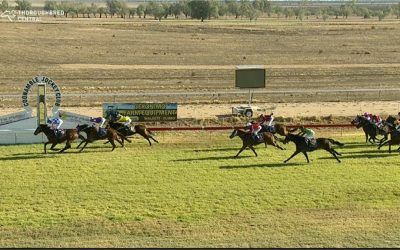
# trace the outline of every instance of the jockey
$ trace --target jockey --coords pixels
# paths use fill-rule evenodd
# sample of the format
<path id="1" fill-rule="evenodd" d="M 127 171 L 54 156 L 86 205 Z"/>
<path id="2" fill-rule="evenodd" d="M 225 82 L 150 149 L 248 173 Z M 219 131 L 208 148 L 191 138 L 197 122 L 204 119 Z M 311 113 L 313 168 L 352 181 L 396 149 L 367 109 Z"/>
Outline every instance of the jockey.
<path id="1" fill-rule="evenodd" d="M 51 126 L 48 126 L 53 130 L 58 130 L 62 124 L 64 122 L 59 118 L 50 118 L 52 119 L 47 119 L 47 124 Z"/>
<path id="2" fill-rule="evenodd" d="M 365 112 L 363 116 L 369 121 L 373 121 L 372 120 L 373 115 L 371 113 Z"/>
<path id="3" fill-rule="evenodd" d="M 259 119 L 260 124 L 263 125 L 264 123 L 268 126 L 272 126 L 272 123 L 274 119 L 274 115 L 273 117 L 274 113 L 273 115 L 272 111 L 270 115 L 261 115 Z"/>
<path id="4" fill-rule="evenodd" d="M 382 119 L 377 115 L 372 115 L 372 117 L 371 121 L 377 125 L 379 127 L 380 127 L 384 124 L 382 124 Z"/>
<path id="5" fill-rule="evenodd" d="M 252 121 L 246 125 L 249 127 L 250 131 L 250 132 L 255 140 L 256 139 L 258 138 L 258 132 L 262 129 L 261 125 L 258 122 Z"/>
<path id="6" fill-rule="evenodd" d="M 303 126 L 301 126 L 300 129 L 301 132 L 299 134 L 300 136 L 304 136 L 306 138 L 308 146 L 310 146 L 310 143 L 315 141 L 315 133 L 312 129 L 306 128 Z"/>
<path id="7" fill-rule="evenodd" d="M 93 127 L 95 127 L 97 132 L 99 131 L 99 130 L 104 124 L 106 120 L 105 118 L 101 117 L 90 117 L 90 122 L 91 122 Z"/>
<path id="8" fill-rule="evenodd" d="M 131 120 L 129 116 L 124 116 L 120 114 L 118 114 L 117 117 L 116 121 L 114 122 L 119 123 L 120 123 L 129 128 L 130 128 L 130 125 L 132 121 Z"/>

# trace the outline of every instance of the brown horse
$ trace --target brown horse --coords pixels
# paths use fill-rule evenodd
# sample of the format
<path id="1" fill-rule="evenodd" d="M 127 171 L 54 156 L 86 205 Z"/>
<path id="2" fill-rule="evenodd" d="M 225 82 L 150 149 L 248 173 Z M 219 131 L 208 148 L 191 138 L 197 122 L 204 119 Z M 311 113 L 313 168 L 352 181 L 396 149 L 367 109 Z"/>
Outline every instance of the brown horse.
<path id="1" fill-rule="evenodd" d="M 305 137 L 299 135 L 291 134 L 290 133 L 285 137 L 284 144 L 286 144 L 290 141 L 294 142 L 296 146 L 296 151 L 286 160 L 283 162 L 285 163 L 295 156 L 300 153 L 303 153 L 306 158 L 307 162 L 308 163 L 309 163 L 309 159 L 307 153 L 318 149 L 323 149 L 327 151 L 332 154 L 339 163 L 341 162 L 337 156 L 338 156 L 342 155 L 336 151 L 336 150 L 332 148 L 332 144 L 343 146 L 344 144 L 329 138 L 320 138 L 316 139 L 316 145 L 312 148 L 309 147 Z"/>
<path id="2" fill-rule="evenodd" d="M 129 143 L 130 141 L 126 138 L 137 134 L 138 134 L 145 138 L 149 143 L 151 147 L 152 144 L 150 140 L 151 138 L 154 142 L 159 143 L 153 136 L 154 134 L 148 129 L 147 129 L 145 125 L 140 125 L 142 124 L 136 125 L 132 128 L 134 129 L 130 129 L 123 125 L 124 124 L 117 123 L 110 121 L 109 123 L 109 127 L 114 129 L 116 130 L 124 136 L 121 140 L 128 140 Z"/>
<path id="3" fill-rule="evenodd" d="M 237 136 L 241 138 L 243 144 L 242 147 L 236 155 L 235 157 L 238 157 L 241 152 L 246 148 L 249 147 L 254 153 L 256 157 L 258 155 L 257 154 L 253 146 L 263 143 L 264 143 L 266 148 L 268 144 L 278 148 L 282 150 L 284 150 L 284 148 L 280 147 L 276 142 L 276 138 L 272 133 L 268 132 L 260 133 L 263 137 L 263 138 L 262 142 L 261 140 L 259 141 L 254 139 L 252 134 L 239 129 L 234 129 L 230 136 L 231 139 Z"/>
<path id="4" fill-rule="evenodd" d="M 49 143 L 53 144 L 52 145 L 50 149 L 51 150 L 57 151 L 57 150 L 53 148 L 58 144 L 63 142 L 66 141 L 66 145 L 65 146 L 59 153 L 63 152 L 67 149 L 71 148 L 71 143 L 75 140 L 79 138 L 83 139 L 85 138 L 80 135 L 79 134 L 77 129 L 70 129 L 62 130 L 63 134 L 60 136 L 56 136 L 55 132 L 51 129 L 45 124 L 40 124 L 34 132 L 34 135 L 37 135 L 42 132 L 47 136 L 48 142 L 44 143 L 44 151 L 45 155 L 47 152 L 46 148 Z"/>
<path id="5" fill-rule="evenodd" d="M 123 142 L 119 138 L 124 136 L 114 129 L 110 128 L 104 129 L 106 130 L 104 134 L 100 135 L 98 131 L 97 131 L 95 127 L 87 125 L 88 124 L 84 124 L 82 125 L 78 125 L 77 127 L 78 131 L 81 131 L 86 133 L 87 134 L 87 138 L 83 140 L 82 141 L 78 146 L 77 148 L 79 148 L 84 142 L 85 144 L 84 145 L 79 152 L 82 152 L 85 147 L 86 147 L 88 143 L 91 143 L 98 140 L 103 140 L 107 139 L 112 145 L 112 151 L 116 148 L 115 141 L 115 140 L 119 142 L 123 148 L 124 147 L 126 149 Z"/>
<path id="6" fill-rule="evenodd" d="M 262 125 L 262 130 L 259 132 L 270 132 L 274 134 L 276 133 L 282 136 L 286 136 L 288 133 L 292 133 L 298 129 L 296 128 L 289 130 L 285 125 L 277 123 L 271 126 L 266 125 Z M 261 121 L 262 119 L 262 115 L 260 115 L 257 119 L 257 121 Z"/>

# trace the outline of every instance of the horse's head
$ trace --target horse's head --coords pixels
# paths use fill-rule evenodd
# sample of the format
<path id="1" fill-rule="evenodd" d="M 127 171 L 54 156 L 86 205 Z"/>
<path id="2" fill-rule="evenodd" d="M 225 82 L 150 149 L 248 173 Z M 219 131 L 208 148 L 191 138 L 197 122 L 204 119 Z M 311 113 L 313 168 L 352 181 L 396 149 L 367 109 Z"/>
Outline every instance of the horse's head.
<path id="1" fill-rule="evenodd" d="M 284 144 L 288 144 L 292 139 L 292 135 L 293 134 L 287 133 L 284 140 L 283 141 Z"/>
<path id="2" fill-rule="evenodd" d="M 351 122 L 352 125 L 356 125 L 357 128 L 359 128 L 364 124 L 366 120 L 363 116 L 357 115 Z"/>
<path id="3" fill-rule="evenodd" d="M 238 130 L 236 129 L 234 129 L 230 136 L 230 139 L 235 138 L 233 137 L 237 136 L 238 132 Z"/>
<path id="4" fill-rule="evenodd" d="M 43 132 L 43 126 L 41 125 L 40 124 L 34 132 L 34 135 L 38 135 L 39 133 Z"/>

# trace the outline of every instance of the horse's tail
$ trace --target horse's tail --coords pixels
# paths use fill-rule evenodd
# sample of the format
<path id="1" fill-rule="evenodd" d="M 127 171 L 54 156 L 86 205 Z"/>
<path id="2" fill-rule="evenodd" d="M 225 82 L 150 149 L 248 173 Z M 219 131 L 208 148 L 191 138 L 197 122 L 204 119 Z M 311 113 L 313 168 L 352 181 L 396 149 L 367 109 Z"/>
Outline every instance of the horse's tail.
<path id="1" fill-rule="evenodd" d="M 344 144 L 340 142 L 333 139 L 326 139 L 333 144 L 340 146 L 344 146 Z"/>

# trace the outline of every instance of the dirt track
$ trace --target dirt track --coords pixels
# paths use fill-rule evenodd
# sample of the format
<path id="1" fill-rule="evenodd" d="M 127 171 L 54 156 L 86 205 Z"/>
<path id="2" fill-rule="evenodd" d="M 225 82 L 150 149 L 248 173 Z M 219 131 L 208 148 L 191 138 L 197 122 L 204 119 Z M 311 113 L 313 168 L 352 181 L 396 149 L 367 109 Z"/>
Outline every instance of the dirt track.
<path id="1" fill-rule="evenodd" d="M 392 101 L 390 102 L 332 102 L 300 103 L 273 103 L 255 104 L 258 106 L 265 109 L 267 113 L 273 111 L 276 116 L 287 117 L 315 117 L 332 115 L 333 116 L 351 116 L 362 113 L 367 111 L 378 114 L 384 117 L 390 114 L 396 115 L 400 110 L 400 101 Z M 231 114 L 231 108 L 235 105 L 223 104 L 208 105 L 178 105 L 178 118 L 192 118 L 199 119 L 214 118 Z M 64 107 L 63 110 L 69 111 L 90 116 L 100 116 L 102 113 L 101 107 L 94 107 L 90 108 L 86 107 Z M 22 110 L 23 109 L 9 108 L 0 109 L 0 115 L 3 115 Z"/>

